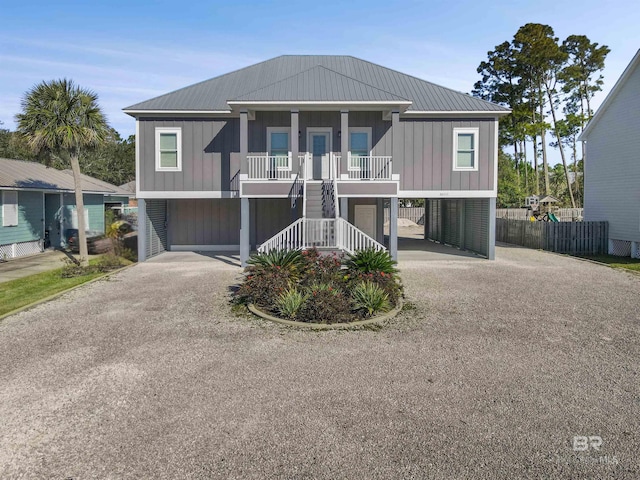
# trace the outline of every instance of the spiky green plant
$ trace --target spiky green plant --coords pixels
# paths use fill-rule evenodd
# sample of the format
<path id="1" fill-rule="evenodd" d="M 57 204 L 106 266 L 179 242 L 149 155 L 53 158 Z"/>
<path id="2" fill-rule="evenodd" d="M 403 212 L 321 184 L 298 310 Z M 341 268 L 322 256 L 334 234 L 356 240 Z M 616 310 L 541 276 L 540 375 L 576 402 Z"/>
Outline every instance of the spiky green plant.
<path id="1" fill-rule="evenodd" d="M 308 297 L 308 294 L 305 294 L 299 291 L 295 288 L 290 288 L 279 295 L 276 301 L 276 306 L 277 310 L 283 317 L 291 319 L 296 318 L 298 314 Z"/>
<path id="2" fill-rule="evenodd" d="M 269 252 L 263 253 L 258 253 L 251 256 L 247 263 L 255 269 L 264 269 L 268 270 L 275 269 L 282 270 L 288 272 L 292 279 L 297 279 L 304 265 L 304 260 L 300 250 L 270 250 Z"/>
<path id="3" fill-rule="evenodd" d="M 377 251 L 372 248 L 368 248 L 356 252 L 347 256 L 345 263 L 348 269 L 354 272 L 369 273 L 383 272 L 386 274 L 393 274 L 397 273 L 396 262 L 386 250 Z"/>
<path id="4" fill-rule="evenodd" d="M 355 288 L 352 294 L 352 300 L 356 310 L 364 310 L 367 316 L 372 316 L 374 313 L 390 311 L 391 307 L 388 294 L 375 283 L 369 281 L 365 281 L 358 284 Z"/>

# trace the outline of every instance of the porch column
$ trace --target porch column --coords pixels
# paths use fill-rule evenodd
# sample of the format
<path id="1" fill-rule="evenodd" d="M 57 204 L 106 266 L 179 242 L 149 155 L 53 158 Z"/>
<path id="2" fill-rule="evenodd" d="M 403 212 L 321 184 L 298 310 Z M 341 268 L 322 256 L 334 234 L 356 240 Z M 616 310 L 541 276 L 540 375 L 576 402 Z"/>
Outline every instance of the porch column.
<path id="1" fill-rule="evenodd" d="M 248 111 L 243 109 L 240 113 L 240 170 L 241 174 L 248 174 L 248 165 L 247 161 L 248 151 Z"/>
<path id="2" fill-rule="evenodd" d="M 146 203 L 145 199 L 138 198 L 138 217 L 137 221 L 138 223 L 137 237 L 138 249 L 138 262 L 144 262 L 146 259 L 147 228 L 147 220 Z"/>
<path id="3" fill-rule="evenodd" d="M 496 224 L 496 198 L 494 197 L 488 199 L 489 203 L 489 220 L 487 242 L 487 258 L 490 260 L 495 260 L 495 246 Z"/>
<path id="4" fill-rule="evenodd" d="M 393 259 L 397 261 L 398 257 L 398 197 L 391 197 L 390 200 L 389 233 L 389 248 L 390 254 Z"/>
<path id="5" fill-rule="evenodd" d="M 240 240 L 240 258 L 242 267 L 246 267 L 250 254 L 250 207 L 249 198 L 243 197 L 241 200 L 241 217 Z"/>
<path id="6" fill-rule="evenodd" d="M 341 197 L 340 200 L 340 217 L 346 220 L 347 221 L 349 221 L 348 202 L 348 197 Z"/>
<path id="7" fill-rule="evenodd" d="M 631 244 L 631 258 L 640 258 L 640 242 L 632 241 Z"/>
<path id="8" fill-rule="evenodd" d="M 341 110 L 341 151 L 340 176 L 344 175 L 348 175 L 348 162 L 349 140 L 349 110 Z"/>
<path id="9" fill-rule="evenodd" d="M 292 164 L 291 166 L 293 174 L 299 173 L 299 133 L 299 111 L 296 109 L 291 109 L 291 125 L 290 140 L 291 146 Z"/>
<path id="10" fill-rule="evenodd" d="M 392 111 L 391 117 L 392 119 L 392 174 L 400 174 L 400 156 L 402 138 L 401 135 L 400 130 L 399 111 Z"/>

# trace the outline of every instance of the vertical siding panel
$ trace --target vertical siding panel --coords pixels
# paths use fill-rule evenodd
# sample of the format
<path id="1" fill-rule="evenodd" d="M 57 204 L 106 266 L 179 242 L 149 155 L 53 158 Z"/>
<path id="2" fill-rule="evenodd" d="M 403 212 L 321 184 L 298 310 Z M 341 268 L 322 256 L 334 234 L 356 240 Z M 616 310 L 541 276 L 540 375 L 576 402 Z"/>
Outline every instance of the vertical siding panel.
<path id="1" fill-rule="evenodd" d="M 432 151 L 433 167 L 433 179 L 432 190 L 443 190 L 442 173 L 443 128 L 443 126 L 441 122 L 433 122 L 433 147 Z"/>
<path id="2" fill-rule="evenodd" d="M 413 122 L 413 139 L 414 137 L 413 147 L 411 150 L 411 157 L 408 161 L 413 164 L 411 185 L 412 183 L 412 191 L 420 188 L 420 180 L 423 176 L 423 166 L 424 160 L 422 155 L 425 136 L 424 126 L 422 122 Z"/>
<path id="3" fill-rule="evenodd" d="M 426 122 L 422 122 L 423 138 L 421 154 L 418 160 L 423 164 L 422 175 L 421 177 L 417 178 L 417 189 L 431 189 L 433 181 L 433 159 L 432 155 L 433 133 L 433 122 L 428 121 Z"/>

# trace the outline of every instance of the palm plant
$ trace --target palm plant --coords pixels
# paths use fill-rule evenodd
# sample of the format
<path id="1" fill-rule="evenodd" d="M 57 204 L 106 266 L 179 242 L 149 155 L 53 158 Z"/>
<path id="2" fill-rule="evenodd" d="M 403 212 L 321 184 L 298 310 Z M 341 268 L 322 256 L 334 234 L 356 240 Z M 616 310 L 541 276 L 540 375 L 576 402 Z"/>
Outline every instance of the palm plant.
<path id="1" fill-rule="evenodd" d="M 52 155 L 58 155 L 69 161 L 73 172 L 77 213 L 80 262 L 82 266 L 88 266 L 88 254 L 86 240 L 86 230 L 79 158 L 83 150 L 98 146 L 104 141 L 108 128 L 106 120 L 97 102 L 98 98 L 96 93 L 80 88 L 72 80 L 63 79 L 39 83 L 26 93 L 21 103 L 22 112 L 16 116 L 19 134 L 23 136 L 31 150 L 41 158 L 50 159 Z"/>
<path id="2" fill-rule="evenodd" d="M 377 251 L 372 248 L 367 248 L 356 252 L 347 256 L 345 264 L 350 271 L 363 273 L 367 273 L 383 272 L 392 275 L 398 272 L 396 267 L 397 263 L 390 255 L 389 252 L 383 250 Z"/>

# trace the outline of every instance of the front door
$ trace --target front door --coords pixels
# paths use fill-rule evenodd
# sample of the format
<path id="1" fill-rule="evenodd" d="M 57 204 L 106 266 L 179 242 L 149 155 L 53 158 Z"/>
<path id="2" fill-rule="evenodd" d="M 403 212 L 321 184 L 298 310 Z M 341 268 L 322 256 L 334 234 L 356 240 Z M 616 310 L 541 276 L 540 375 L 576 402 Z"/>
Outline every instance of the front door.
<path id="1" fill-rule="evenodd" d="M 376 205 L 355 205 L 354 214 L 355 214 L 354 225 L 372 238 L 377 240 L 376 231 Z"/>
<path id="2" fill-rule="evenodd" d="M 311 164 L 308 168 L 308 173 L 310 170 L 310 178 L 317 180 L 328 179 L 330 174 L 330 167 L 331 135 L 329 131 L 315 131 L 309 128 L 308 141 L 309 151 L 311 154 Z"/>
<path id="3" fill-rule="evenodd" d="M 61 231 L 61 215 L 62 211 L 61 206 L 61 194 L 56 193 L 54 194 L 45 194 L 45 231 L 48 236 L 48 240 L 49 246 L 57 248 L 61 247 L 61 242 L 62 238 Z"/>

